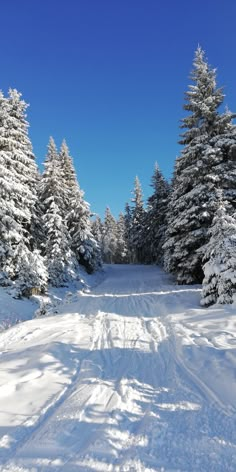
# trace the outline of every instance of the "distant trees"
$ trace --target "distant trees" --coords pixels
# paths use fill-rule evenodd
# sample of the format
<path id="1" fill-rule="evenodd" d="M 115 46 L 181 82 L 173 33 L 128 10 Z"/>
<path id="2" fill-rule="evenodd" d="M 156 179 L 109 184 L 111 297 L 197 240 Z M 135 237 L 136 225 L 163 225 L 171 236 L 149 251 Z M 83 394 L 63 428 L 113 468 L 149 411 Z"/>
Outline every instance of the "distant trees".
<path id="1" fill-rule="evenodd" d="M 100 239 L 101 245 L 103 261 L 106 263 L 133 263 L 144 262 L 144 239 L 144 217 L 145 213 L 141 185 L 137 176 L 134 185 L 133 196 L 131 200 L 132 205 L 126 204 L 125 213 L 126 214 L 120 213 L 117 220 L 113 216 L 109 207 L 106 208 L 104 221 L 103 224 L 98 216 L 93 223 L 93 234 Z"/>
<path id="2" fill-rule="evenodd" d="M 156 163 L 154 175 L 152 179 L 152 185 L 154 189 L 153 195 L 149 197 L 147 206 L 145 209 L 141 184 L 138 177 L 135 178 L 132 194 L 131 202 L 126 204 L 124 214 L 120 213 L 117 221 L 113 216 L 109 208 L 106 209 L 104 223 L 98 218 L 94 219 L 93 228 L 94 234 L 101 242 L 103 261 L 107 263 L 162 263 L 163 255 L 163 245 L 165 236 L 166 224 L 166 215 L 169 192 L 169 186 Z"/>
<path id="3" fill-rule="evenodd" d="M 163 176 L 157 164 L 156 163 L 151 183 L 153 190 L 152 195 L 148 198 L 146 207 L 144 204 L 142 189 L 138 177 L 135 178 L 133 196 L 131 200 L 131 204 L 126 204 L 124 218 L 124 237 L 126 242 L 127 260 L 132 263 L 156 263 L 163 264 L 163 247 L 165 240 L 165 236 L 167 224 L 167 211 L 170 189 L 169 185 Z"/>

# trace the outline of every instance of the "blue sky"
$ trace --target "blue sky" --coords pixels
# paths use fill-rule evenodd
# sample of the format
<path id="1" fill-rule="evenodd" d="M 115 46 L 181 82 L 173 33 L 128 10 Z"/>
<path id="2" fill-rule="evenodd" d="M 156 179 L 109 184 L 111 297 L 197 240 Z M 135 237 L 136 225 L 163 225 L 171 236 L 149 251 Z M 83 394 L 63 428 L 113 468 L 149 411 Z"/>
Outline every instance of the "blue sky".
<path id="1" fill-rule="evenodd" d="M 236 111 L 236 63 L 235 59 L 236 39 L 236 0 L 161 0 L 1 0 L 0 57 L 0 87 L 6 94 L 9 87 L 14 87 L 21 91 L 25 100 L 29 103 L 28 116 L 31 137 L 38 164 L 43 162 L 49 137 L 53 136 L 58 146 L 65 137 L 73 157 L 79 181 L 92 210 L 102 215 L 107 205 L 116 216 L 131 196 L 135 175 L 139 176 L 146 199 L 150 193 L 150 180 L 156 160 L 167 178 L 171 176 L 175 158 L 181 149 L 177 143 L 179 135 L 179 121 L 183 116 L 184 93 L 188 86 L 194 51 L 199 43 L 205 49 L 210 64 L 218 69 L 218 84 L 225 87 L 226 103 L 232 111 Z"/>

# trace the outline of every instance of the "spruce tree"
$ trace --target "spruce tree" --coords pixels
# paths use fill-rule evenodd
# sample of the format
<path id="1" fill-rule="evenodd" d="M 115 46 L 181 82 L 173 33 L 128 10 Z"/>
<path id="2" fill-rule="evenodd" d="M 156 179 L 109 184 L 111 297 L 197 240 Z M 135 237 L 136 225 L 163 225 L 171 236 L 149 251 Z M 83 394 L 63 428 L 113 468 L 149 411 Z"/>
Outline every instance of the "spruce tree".
<path id="1" fill-rule="evenodd" d="M 183 119 L 181 127 L 186 129 L 181 138 L 180 143 L 184 145 L 191 144 L 193 140 L 198 143 L 208 143 L 210 138 L 215 136 L 225 134 L 226 130 L 231 130 L 233 114 L 229 112 L 220 114 L 218 110 L 219 106 L 223 103 L 224 97 L 223 88 L 217 88 L 216 81 L 216 69 L 212 69 L 209 65 L 205 57 L 205 53 L 200 46 L 198 46 L 193 63 L 193 69 L 191 75 L 191 79 L 193 83 L 189 87 L 189 89 L 186 93 L 186 103 L 184 109 L 191 113 Z"/>
<path id="2" fill-rule="evenodd" d="M 129 203 L 126 203 L 125 208 L 124 218 L 125 230 L 124 234 L 127 250 L 127 259 L 130 264 L 131 261 L 131 250 L 132 222 L 132 216 L 131 209 Z"/>
<path id="3" fill-rule="evenodd" d="M 204 261 L 206 261 L 203 268 L 204 274 L 202 296 L 201 304 L 208 306 L 215 303 L 232 303 L 234 300 L 236 292 L 236 254 L 235 250 L 236 246 L 236 215 L 230 216 L 227 212 L 227 204 L 224 203 L 221 196 L 218 209 L 213 220 L 212 226 L 210 230 L 210 240 L 204 249 L 205 249 Z"/>
<path id="4" fill-rule="evenodd" d="M 116 234 L 117 240 L 116 247 L 115 262 L 120 264 L 129 262 L 128 261 L 128 249 L 125 236 L 125 218 L 122 212 L 119 215 L 116 225 Z"/>
<path id="5" fill-rule="evenodd" d="M 103 225 L 100 217 L 98 216 L 96 216 L 94 220 L 92 222 L 92 228 L 91 226 L 93 237 L 94 235 L 94 238 L 98 243 L 100 247 L 102 243 L 103 233 Z"/>
<path id="6" fill-rule="evenodd" d="M 52 198 L 49 206 L 43 218 L 46 232 L 45 255 L 47 262 L 49 281 L 52 285 L 57 287 L 66 285 L 70 281 L 76 279 L 77 275 L 77 264 L 76 259 L 71 249 L 71 241 L 68 230 L 63 220 L 60 209 L 57 204 Z"/>
<path id="7" fill-rule="evenodd" d="M 144 249 L 145 245 L 144 241 L 145 225 L 144 220 L 145 222 L 145 213 L 143 199 L 143 195 L 141 185 L 138 177 L 136 176 L 134 184 L 133 196 L 132 201 L 133 205 L 131 209 L 132 218 L 131 223 L 130 239 L 131 251 L 131 260 L 136 263 L 140 262 L 140 263 L 144 262 L 145 256 L 144 257 L 145 252 Z"/>
<path id="8" fill-rule="evenodd" d="M 45 162 L 45 167 L 40 184 L 39 203 L 43 210 L 44 242 L 42 249 L 46 259 L 50 283 L 55 286 L 60 286 L 64 285 L 69 281 L 76 278 L 77 262 L 72 250 L 72 243 L 65 219 L 66 206 L 65 206 L 67 191 L 64 181 L 61 162 L 58 155 L 55 143 L 52 136 L 49 141 L 47 154 Z"/>
<path id="9" fill-rule="evenodd" d="M 59 158 L 62 169 L 64 193 L 63 192 L 65 221 L 68 228 L 71 240 L 71 247 L 80 265 L 84 266 L 88 273 L 91 273 L 98 269 L 101 265 L 101 253 L 99 245 L 92 232 L 92 227 L 90 205 L 84 200 L 84 193 L 81 189 L 77 180 L 72 158 L 69 153 L 69 150 L 65 141 L 65 139 L 62 143 L 59 155 Z"/>
<path id="10" fill-rule="evenodd" d="M 117 245 L 117 226 L 115 218 L 114 218 L 109 207 L 107 207 L 105 211 L 105 215 L 103 229 L 102 249 L 102 253 L 103 261 L 106 263 L 115 263 L 116 261 Z"/>
<path id="11" fill-rule="evenodd" d="M 21 94 L 14 89 L 10 89 L 8 98 L 4 98 L 3 94 L 0 95 L 0 206 L 1 210 L 0 227 L 0 238 L 1 242 L 0 251 L 0 271 L 6 274 L 6 278 L 17 280 L 20 276 L 20 267 L 25 264 L 27 265 L 32 247 L 32 216 L 36 199 L 36 191 L 37 169 L 31 143 L 28 134 L 28 124 L 26 120 L 26 111 L 27 105 L 21 98 Z"/>
<path id="12" fill-rule="evenodd" d="M 8 143 L 7 136 L 8 125 L 7 124 L 9 112 L 9 105 L 7 99 L 4 97 L 2 92 L 0 92 L 0 264 L 1 280 L 3 281 L 7 278 L 8 274 L 3 274 L 6 270 L 6 265 L 10 265 L 10 258 L 12 254 L 12 245 L 17 242 L 19 237 L 18 234 L 19 225 L 16 220 L 16 216 L 17 212 L 15 206 L 11 210 L 11 195 L 13 194 L 14 184 L 14 174 L 10 166 L 11 160 L 11 156 L 10 149 L 5 147 Z M 12 267 L 12 273 L 14 273 L 14 268 Z"/>
<path id="13" fill-rule="evenodd" d="M 167 224 L 167 209 L 170 190 L 169 185 L 163 176 L 156 162 L 151 184 L 153 188 L 153 193 L 148 200 L 148 206 L 146 218 L 146 235 L 147 233 L 146 243 L 149 255 L 148 262 L 151 262 L 163 264 L 164 252 L 163 246 L 165 241 L 165 236 Z"/>
<path id="14" fill-rule="evenodd" d="M 166 242 L 164 246 L 165 250 L 165 268 L 176 275 L 178 284 L 201 283 L 203 278 L 202 262 L 203 256 L 203 248 L 209 239 L 209 231 L 217 206 L 217 200 L 214 188 L 222 189 L 225 195 L 227 194 L 231 203 L 231 212 L 236 202 L 236 177 L 234 160 L 235 156 L 235 128 L 232 124 L 232 114 L 228 112 L 221 114 L 218 110 L 224 99 L 222 89 L 216 88 L 216 72 L 208 64 L 201 48 L 197 48 L 195 55 L 194 65 L 192 75 L 193 85 L 190 86 L 186 96 L 187 103 L 184 107 L 190 114 L 182 120 L 182 127 L 188 128 L 182 135 L 181 143 L 185 145 L 181 154 L 176 161 L 170 203 L 168 209 L 168 226 Z"/>
<path id="15" fill-rule="evenodd" d="M 31 225 L 31 243 L 32 249 L 37 249 L 35 250 L 43 251 L 43 249 L 45 241 L 45 232 L 43 222 L 43 218 L 44 210 L 40 197 L 41 180 L 42 176 L 38 171 L 35 188 L 36 190 L 36 194 L 38 198 L 37 199 L 33 208 L 33 211 Z"/>
<path id="16" fill-rule="evenodd" d="M 66 143 L 65 138 L 61 145 L 59 156 L 58 155 L 62 173 L 62 178 L 64 190 L 63 196 L 64 200 L 64 207 L 65 217 L 67 217 L 71 209 L 71 200 L 74 196 L 75 192 L 78 188 L 78 184 L 76 174 L 74 167 L 72 158 L 70 155 L 69 149 Z"/>
<path id="17" fill-rule="evenodd" d="M 92 273 L 101 266 L 101 253 L 99 245 L 93 236 L 91 224 L 91 213 L 89 204 L 84 199 L 84 194 L 78 185 L 70 199 L 70 211 L 67 218 L 67 222 L 72 243 L 72 248 L 80 265 L 84 266 L 88 273 Z"/>
<path id="18" fill-rule="evenodd" d="M 54 139 L 50 136 L 46 158 L 44 164 L 44 171 L 41 179 L 39 183 L 39 195 L 38 206 L 41 206 L 42 211 L 45 216 L 50 207 L 52 200 L 57 206 L 61 216 L 65 218 L 65 202 L 66 198 L 67 190 L 65 186 L 62 166 L 59 157 Z"/>

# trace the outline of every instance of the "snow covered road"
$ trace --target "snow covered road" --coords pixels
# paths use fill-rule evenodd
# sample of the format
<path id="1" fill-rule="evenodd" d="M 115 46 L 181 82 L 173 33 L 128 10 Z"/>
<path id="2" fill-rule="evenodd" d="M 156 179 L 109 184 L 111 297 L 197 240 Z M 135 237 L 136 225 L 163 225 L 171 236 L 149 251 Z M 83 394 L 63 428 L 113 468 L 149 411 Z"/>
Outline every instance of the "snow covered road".
<path id="1" fill-rule="evenodd" d="M 205 309 L 199 307 L 200 287 L 175 286 L 170 278 L 157 267 L 143 266 L 106 266 L 104 276 L 96 287 L 73 294 L 73 302 L 59 305 L 55 315 L 21 323 L 0 334 L 0 471 L 21 472 L 90 472 L 95 471 L 127 472 L 176 471 L 227 472 L 236 470 L 236 306 Z"/>

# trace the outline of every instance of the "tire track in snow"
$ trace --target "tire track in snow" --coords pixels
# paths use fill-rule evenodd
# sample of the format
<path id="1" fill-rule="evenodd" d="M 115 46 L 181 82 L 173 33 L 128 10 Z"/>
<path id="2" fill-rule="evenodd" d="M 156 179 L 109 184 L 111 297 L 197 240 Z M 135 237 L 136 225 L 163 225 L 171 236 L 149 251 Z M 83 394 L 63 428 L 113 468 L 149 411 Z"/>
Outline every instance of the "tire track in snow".
<path id="1" fill-rule="evenodd" d="M 40 436 L 42 443 L 45 433 L 41 434 L 50 422 L 53 417 L 58 416 L 61 408 L 69 400 L 81 393 L 85 382 L 94 379 L 99 379 L 100 383 L 102 380 L 102 368 L 99 372 L 100 365 L 92 364 L 98 372 L 91 372 L 91 361 L 94 351 L 101 351 L 101 358 L 105 359 L 102 354 L 104 349 L 112 348 L 113 345 L 112 338 L 109 334 L 110 330 L 110 323 L 105 313 L 100 312 L 93 318 L 93 330 L 94 336 L 91 342 L 90 350 L 90 354 L 85 354 L 86 358 L 79 361 L 76 371 L 73 374 L 72 380 L 70 385 L 66 387 L 41 411 L 41 415 L 33 426 L 27 427 L 15 445 L 11 452 L 11 461 L 32 442 L 37 441 Z M 82 421 L 90 405 L 93 405 L 103 393 L 101 384 L 94 382 L 94 385 L 90 386 L 89 390 L 88 397 L 81 407 L 78 420 Z M 87 438 L 83 436 L 82 448 L 86 448 L 86 440 L 89 444 L 93 439 L 95 434 Z M 12 339 L 13 342 L 22 337 L 20 328 Z M 24 428 L 24 424 L 19 426 L 19 430 Z M 8 458 L 1 464 L 7 464 Z M 81 387 L 77 385 L 82 383 Z M 105 364 L 102 360 L 101 364 Z M 107 358 L 105 357 L 106 363 Z M 107 403 L 111 400 L 109 399 Z"/>
<path id="2" fill-rule="evenodd" d="M 73 373 L 71 383 L 70 385 L 63 388 L 63 390 L 53 397 L 52 401 L 48 402 L 48 403 L 41 411 L 38 417 L 33 419 L 34 423 L 28 420 L 24 423 L 20 425 L 15 427 L 16 435 L 17 437 L 19 430 L 19 440 L 18 437 L 14 445 L 11 449 L 11 461 L 15 457 L 20 450 L 27 445 L 27 443 L 32 441 L 44 426 L 46 422 L 48 422 L 57 409 L 60 407 L 71 394 L 73 390 L 77 378 L 79 374 L 79 366 Z M 6 465 L 10 458 L 3 459 L 2 458 L 1 463 Z M 22 429 L 24 431 L 22 434 Z"/>
<path id="3" fill-rule="evenodd" d="M 42 428 L 38 429 L 32 437 L 29 442 L 37 440 L 41 442 L 45 434 L 46 423 L 52 419 L 52 416 L 63 417 L 63 411 L 67 401 L 76 403 L 78 408 L 77 417 L 79 422 L 85 421 L 89 419 L 90 411 L 93 411 L 94 405 L 99 405 L 98 411 L 100 411 L 101 418 L 106 416 L 106 412 L 108 408 L 122 411 L 123 418 L 122 422 L 126 422 L 125 418 L 124 407 L 131 410 L 131 406 L 136 404 L 135 395 L 139 398 L 140 396 L 135 389 L 135 385 L 131 387 L 130 380 L 126 378 L 130 366 L 134 367 L 139 361 L 138 350 L 142 349 L 142 345 L 137 346 L 136 350 L 129 352 L 129 363 L 127 366 L 127 359 L 122 359 L 118 369 L 116 364 L 120 360 L 115 356 L 111 355 L 111 351 L 117 344 L 121 350 L 132 349 L 133 340 L 137 345 L 138 339 L 138 334 L 146 339 L 149 348 L 145 347 L 148 353 L 155 342 L 162 339 L 162 334 L 163 328 L 161 323 L 150 320 L 140 320 L 136 319 L 127 321 L 124 317 L 112 316 L 99 312 L 94 319 L 93 327 L 94 337 L 91 346 L 89 358 L 85 359 L 81 363 L 80 371 L 77 377 L 77 383 L 74 390 L 68 389 L 67 394 L 63 399 L 62 404 L 55 405 L 51 415 L 42 426 Z M 77 445 L 76 452 L 64 461 L 62 456 L 61 459 L 67 465 L 78 452 L 78 448 L 85 453 L 94 447 L 93 443 L 95 442 L 95 450 L 107 448 L 105 444 L 115 453 L 115 449 L 111 445 L 112 440 L 110 436 L 105 442 L 96 440 L 96 434 L 91 431 L 87 434 L 83 434 L 82 438 Z M 134 435 L 130 434 L 128 442 L 130 447 L 134 449 L 143 442 L 142 430 L 148 422 L 147 418 L 150 413 L 150 405 L 147 404 L 138 428 Z M 116 378 L 115 385 L 108 384 L 103 378 L 103 373 L 111 370 L 113 367 L 116 372 Z M 91 362 L 94 351 L 100 351 L 100 359 L 101 357 L 100 369 L 96 372 L 92 372 L 93 366 Z M 90 382 L 87 398 L 82 402 L 80 398 L 84 387 L 85 392 L 86 390 L 86 382 Z M 120 424 L 115 416 L 110 423 Z"/>
<path id="4" fill-rule="evenodd" d="M 85 354 L 86 358 L 85 360 L 81 359 L 77 362 L 76 358 L 74 359 L 76 366 L 72 374 L 71 380 L 70 384 L 65 386 L 58 394 L 53 395 L 53 397 L 41 411 L 39 416 L 33 418 L 33 422 L 28 420 L 15 428 L 17 439 L 14 446 L 11 447 L 11 461 L 18 453 L 38 436 L 45 426 L 56 413 L 59 408 L 71 397 L 76 390 L 76 386 L 81 374 L 86 364 L 89 360 L 88 356 Z M 9 345 L 13 344 L 19 341 L 27 341 L 33 336 L 34 338 L 34 330 L 25 336 L 25 330 L 23 324 L 18 326 L 14 326 L 2 334 L 6 339 L 5 343 L 7 343 L 7 339 L 9 339 Z M 1 463 L 6 465 L 10 458 L 2 458 Z M 56 337 L 59 333 L 53 333 L 52 338 Z M 42 332 L 42 330 L 36 328 L 36 332 Z M 9 350 L 5 350 L 4 352 L 9 352 Z M 13 331 L 13 334 L 10 332 Z"/>
<path id="5" fill-rule="evenodd" d="M 58 466 L 51 461 L 51 465 L 39 466 L 40 472 L 52 470 L 58 471 L 87 470 L 98 470 L 119 472 L 129 470 L 144 472 L 144 470 L 160 470 L 162 465 L 171 470 L 204 470 L 213 471 L 207 458 L 208 452 L 215 453 L 206 419 L 207 415 L 208 399 L 212 404 L 212 398 L 205 393 L 205 406 L 202 389 L 198 385 L 199 395 L 191 388 L 196 381 L 181 363 L 183 358 L 170 324 L 168 318 L 162 315 L 163 301 L 158 306 L 158 296 L 152 297 L 152 293 L 148 294 L 129 294 L 124 298 L 121 292 L 118 297 L 109 292 L 107 305 L 102 293 L 93 298 L 93 309 L 96 315 L 88 317 L 87 322 L 92 324 L 92 334 L 87 354 L 81 359 L 75 382 L 68 388 L 64 398 L 54 406 L 46 419 L 24 445 L 21 451 L 26 457 L 31 448 L 41 444 L 41 453 L 47 451 L 47 440 L 55 453 L 55 457 L 61 461 Z M 192 437 L 182 431 L 183 425 L 188 427 L 188 432 L 196 431 L 194 438 L 197 443 L 191 444 Z M 222 424 L 220 404 L 216 413 L 212 418 Z M 198 417 L 202 418 L 201 428 L 206 428 L 201 437 L 198 433 Z M 114 313 L 117 305 L 120 311 L 125 307 L 125 313 L 129 312 L 131 316 Z M 145 293 L 145 284 L 140 279 L 139 288 Z M 202 401 L 198 411 L 194 401 L 198 398 Z M 224 470 L 229 470 L 226 456 Z M 144 316 L 134 316 L 143 310 Z M 103 286 L 109 289 L 109 281 Z M 98 291 L 103 292 L 101 285 Z M 108 314 L 104 308 L 110 309 Z M 205 454 L 205 462 L 201 459 Z M 132 292 L 135 288 L 133 281 Z M 222 458 L 220 467 L 224 462 Z"/>
<path id="6" fill-rule="evenodd" d="M 198 389 L 209 401 L 210 404 L 215 407 L 224 415 L 228 416 L 232 416 L 232 413 L 235 414 L 235 409 L 230 406 L 225 406 L 225 405 L 211 388 L 193 372 L 190 367 L 188 367 L 181 352 L 181 347 L 177 340 L 177 339 L 172 329 L 172 332 L 170 348 L 172 352 L 172 355 L 180 369 L 185 372 L 186 375 L 190 380 Z"/>

